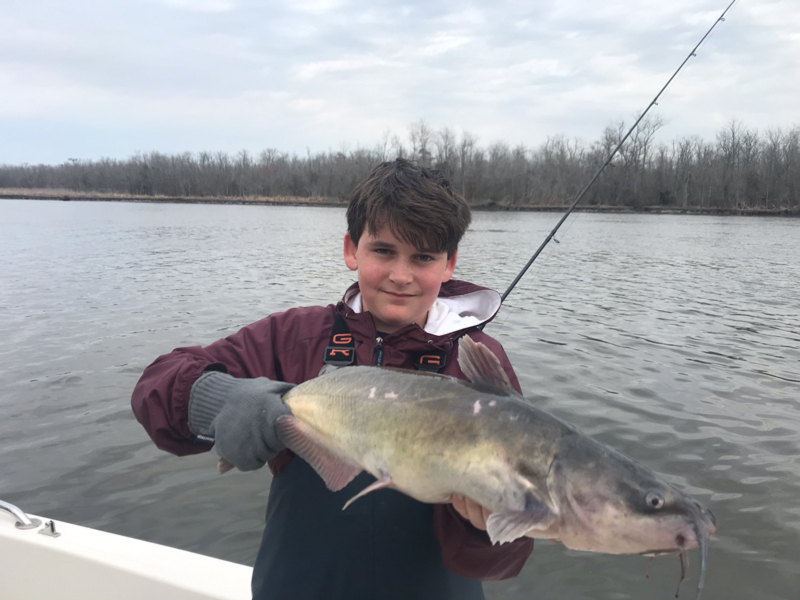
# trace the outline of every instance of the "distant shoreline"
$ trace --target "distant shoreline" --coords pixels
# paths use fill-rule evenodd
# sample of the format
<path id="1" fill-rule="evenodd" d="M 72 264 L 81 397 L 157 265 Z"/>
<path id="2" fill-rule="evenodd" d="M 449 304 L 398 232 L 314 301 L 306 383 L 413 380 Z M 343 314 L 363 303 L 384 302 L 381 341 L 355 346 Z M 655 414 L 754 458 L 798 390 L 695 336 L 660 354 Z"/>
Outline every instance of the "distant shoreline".
<path id="1" fill-rule="evenodd" d="M 324 207 L 346 207 L 346 202 L 335 198 L 284 196 L 268 197 L 258 196 L 236 197 L 184 197 L 129 195 L 88 192 L 78 192 L 70 190 L 24 189 L 0 189 L 0 200 L 9 199 L 64 201 L 125 202 L 137 202 L 173 204 L 221 204 L 234 205 Z M 648 213 L 655 214 L 725 215 L 736 216 L 779 216 L 800 217 L 800 206 L 790 209 L 702 208 L 698 207 L 650 206 L 637 207 L 596 205 L 579 205 L 575 210 L 583 212 L 636 214 Z M 477 211 L 520 212 L 565 212 L 569 205 L 533 206 L 517 205 L 509 206 L 491 202 L 470 205 L 472 209 Z"/>

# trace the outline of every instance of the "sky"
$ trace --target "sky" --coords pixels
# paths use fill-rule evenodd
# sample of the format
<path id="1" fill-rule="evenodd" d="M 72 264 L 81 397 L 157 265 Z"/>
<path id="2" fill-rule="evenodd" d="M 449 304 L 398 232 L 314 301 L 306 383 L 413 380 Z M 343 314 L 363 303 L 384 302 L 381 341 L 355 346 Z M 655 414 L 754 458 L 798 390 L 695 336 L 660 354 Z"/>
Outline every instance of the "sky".
<path id="1" fill-rule="evenodd" d="M 610 123 L 633 122 L 728 4 L 730 0 L 637 0 L 399 1 L 293 0 L 281 2 L 240 0 L 2 0 L 0 12 L 0 164 L 58 164 L 71 159 L 127 158 L 138 152 L 248 151 L 255 154 L 267 148 L 301 154 L 376 146 L 389 131 L 407 142 L 409 127 L 422 119 L 435 130 L 448 127 L 460 135 L 469 131 L 483 147 L 497 141 L 536 147 L 555 134 L 592 143 Z M 664 143 L 693 134 L 711 140 L 732 119 L 759 131 L 800 125 L 800 0 L 738 0 L 653 109 L 666 123 L 656 138 Z"/>

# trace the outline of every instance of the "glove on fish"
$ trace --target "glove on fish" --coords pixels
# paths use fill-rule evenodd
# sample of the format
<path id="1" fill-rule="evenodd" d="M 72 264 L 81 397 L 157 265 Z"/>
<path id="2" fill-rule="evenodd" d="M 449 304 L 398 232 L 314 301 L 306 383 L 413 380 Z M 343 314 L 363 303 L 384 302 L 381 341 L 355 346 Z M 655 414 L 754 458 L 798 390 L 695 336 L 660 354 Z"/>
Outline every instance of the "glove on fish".
<path id="1" fill-rule="evenodd" d="M 200 438 L 210 438 L 214 441 L 217 454 L 240 470 L 247 471 L 260 468 L 285 448 L 275 431 L 275 423 L 279 416 L 292 413 L 280 397 L 292 388 L 294 384 L 269 380 L 264 377 L 252 379 L 239 379 L 222 372 L 207 372 L 196 381 L 191 390 L 188 408 L 189 412 L 188 424 L 191 431 Z"/>

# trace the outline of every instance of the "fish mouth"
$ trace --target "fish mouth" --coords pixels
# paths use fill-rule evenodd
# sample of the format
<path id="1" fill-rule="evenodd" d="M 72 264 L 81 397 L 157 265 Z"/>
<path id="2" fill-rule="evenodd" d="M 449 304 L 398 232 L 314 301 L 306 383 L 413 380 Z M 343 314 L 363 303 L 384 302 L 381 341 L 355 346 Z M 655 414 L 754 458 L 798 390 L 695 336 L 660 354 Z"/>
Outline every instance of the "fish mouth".
<path id="1" fill-rule="evenodd" d="M 645 556 L 657 556 L 678 554 L 689 550 L 698 547 L 702 539 L 706 540 L 716 532 L 716 526 L 714 522 L 704 521 L 687 523 L 679 532 L 675 534 L 672 545 L 658 548 L 654 548 L 638 553 Z"/>
<path id="2" fill-rule="evenodd" d="M 678 550 L 686 550 L 700 546 L 702 551 L 703 545 L 712 536 L 717 532 L 717 523 L 716 518 L 712 512 L 695 501 L 696 509 L 692 518 L 683 529 L 675 535 L 675 543 Z"/>
<path id="3" fill-rule="evenodd" d="M 704 586 L 707 562 L 708 542 L 710 536 L 715 534 L 717 529 L 716 519 L 712 512 L 699 506 L 700 510 L 696 520 L 690 523 L 675 535 L 673 547 L 651 549 L 641 553 L 645 556 L 680 555 L 680 577 L 675 595 L 676 599 L 679 595 L 681 583 L 685 580 L 689 567 L 688 551 L 696 547 L 700 549 L 700 572 L 695 600 L 700 600 Z"/>

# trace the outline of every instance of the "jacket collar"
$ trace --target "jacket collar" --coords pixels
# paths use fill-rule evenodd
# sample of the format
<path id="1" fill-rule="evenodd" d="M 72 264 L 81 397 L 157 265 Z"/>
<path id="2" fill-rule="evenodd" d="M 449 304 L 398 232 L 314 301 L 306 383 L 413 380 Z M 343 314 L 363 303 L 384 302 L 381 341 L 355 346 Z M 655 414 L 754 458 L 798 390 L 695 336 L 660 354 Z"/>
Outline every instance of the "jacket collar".
<path id="1" fill-rule="evenodd" d="M 445 337 L 450 338 L 459 332 L 487 323 L 497 314 L 501 303 L 500 295 L 496 291 L 464 281 L 451 280 L 442 284 L 438 297 L 428 314 L 428 319 L 423 331 L 430 336 L 440 338 Z M 354 283 L 345 293 L 340 307 L 352 315 L 364 315 L 358 319 L 359 322 L 370 314 L 362 312 L 361 296 L 358 283 Z M 413 329 L 423 332 L 418 325 L 412 324 L 398 331 L 407 336 Z M 371 330 L 374 332 L 374 323 Z"/>

